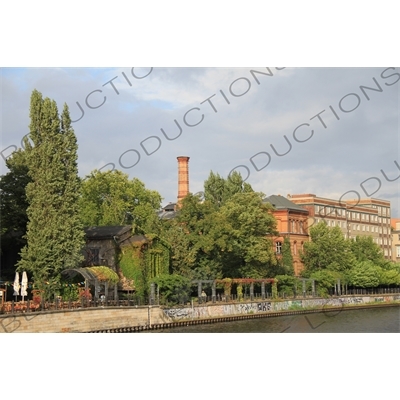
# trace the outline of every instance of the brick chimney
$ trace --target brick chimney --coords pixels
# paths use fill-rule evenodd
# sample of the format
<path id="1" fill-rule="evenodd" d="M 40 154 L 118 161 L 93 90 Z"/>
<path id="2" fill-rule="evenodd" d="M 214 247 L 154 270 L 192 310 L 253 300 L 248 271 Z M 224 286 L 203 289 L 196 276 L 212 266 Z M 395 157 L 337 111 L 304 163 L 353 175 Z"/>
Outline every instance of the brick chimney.
<path id="1" fill-rule="evenodd" d="M 179 156 L 178 158 L 177 156 L 178 164 L 178 205 L 185 196 L 189 193 L 189 177 L 188 164 L 190 157 L 183 156 Z"/>

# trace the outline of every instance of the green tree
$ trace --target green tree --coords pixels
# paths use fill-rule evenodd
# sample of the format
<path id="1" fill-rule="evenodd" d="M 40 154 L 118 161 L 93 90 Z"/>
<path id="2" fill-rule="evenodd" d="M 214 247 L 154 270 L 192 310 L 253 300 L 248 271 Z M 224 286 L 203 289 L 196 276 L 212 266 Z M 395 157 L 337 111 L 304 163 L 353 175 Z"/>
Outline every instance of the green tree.
<path id="1" fill-rule="evenodd" d="M 157 191 L 146 189 L 145 184 L 136 178 L 129 179 L 129 176 L 117 170 L 103 172 L 95 170 L 82 181 L 82 195 L 80 199 L 81 215 L 82 223 L 86 226 L 107 226 L 128 224 L 132 224 L 133 228 L 136 233 L 158 233 L 160 228 L 158 219 L 156 213 L 160 208 L 162 198 Z"/>
<path id="2" fill-rule="evenodd" d="M 0 207 L 2 240 L 2 248 L 6 238 L 12 238 L 13 241 L 17 241 L 21 245 L 26 245 L 26 240 L 22 237 L 25 236 L 28 219 L 27 215 L 28 201 L 26 194 L 26 186 L 31 180 L 28 174 L 28 169 L 25 152 L 21 149 L 12 154 L 12 156 L 6 160 L 6 165 L 10 171 L 1 177 L 0 182 Z"/>
<path id="3" fill-rule="evenodd" d="M 272 213 L 272 206 L 268 203 L 262 202 L 263 194 L 252 192 L 244 192 L 235 194 L 220 208 L 219 213 L 226 220 L 226 224 L 220 228 L 218 224 L 214 225 L 217 232 L 221 229 L 226 238 L 227 243 L 226 250 L 223 254 L 223 272 L 225 277 L 237 277 L 264 278 L 270 275 L 271 267 L 276 267 L 277 261 L 273 249 L 271 237 L 277 234 L 276 229 L 276 221 Z M 216 237 L 219 237 L 218 232 Z"/>
<path id="4" fill-rule="evenodd" d="M 350 240 L 350 247 L 357 261 L 361 262 L 364 261 L 370 261 L 376 265 L 384 265 L 387 261 L 384 256 L 382 249 L 374 242 L 372 236 L 357 236 L 354 240 Z"/>
<path id="5" fill-rule="evenodd" d="M 349 271 L 348 276 L 349 284 L 352 286 L 364 288 L 372 287 L 376 287 L 380 284 L 381 268 L 378 266 L 374 265 L 374 263 L 370 261 L 363 261 L 358 263 Z"/>
<path id="6" fill-rule="evenodd" d="M 350 247 L 349 241 L 345 239 L 340 228 L 336 226 L 332 228 L 328 227 L 323 221 L 310 228 L 310 235 L 311 241 L 304 243 L 304 250 L 300 255 L 301 259 L 305 266 L 303 273 L 304 276 L 308 276 L 313 272 L 328 269 L 334 271 L 344 272 L 348 270 L 354 265 L 355 259 Z"/>
<path id="7" fill-rule="evenodd" d="M 338 278 L 341 276 L 340 273 L 328 269 L 315 271 L 311 273 L 310 278 L 315 280 L 316 284 L 316 290 L 318 295 L 324 297 L 328 295 L 330 289 L 334 287 L 336 283 Z"/>
<path id="8" fill-rule="evenodd" d="M 77 140 L 71 124 L 68 108 L 66 104 L 60 118 L 56 103 L 48 98 L 43 99 L 42 94 L 34 90 L 31 97 L 30 112 L 30 126 L 29 141 L 25 139 L 26 157 L 31 182 L 27 184 L 26 191 L 29 206 L 27 210 L 28 221 L 26 238 L 28 243 L 22 250 L 18 269 L 30 272 L 37 286 L 44 285 L 46 281 L 59 281 L 62 269 L 76 267 L 83 260 L 82 251 L 84 243 L 84 232 L 79 216 L 78 204 L 80 184 L 77 167 Z"/>
<path id="9" fill-rule="evenodd" d="M 382 286 L 396 286 L 400 285 L 400 265 L 395 263 L 385 263 L 381 268 L 380 272 L 379 283 Z"/>
<path id="10" fill-rule="evenodd" d="M 251 185 L 245 182 L 239 173 L 235 171 L 225 179 L 218 174 L 214 174 L 212 170 L 209 176 L 204 183 L 204 195 L 205 199 L 211 202 L 214 206 L 219 207 L 221 206 L 236 193 L 242 193 L 253 192 Z"/>
<path id="11" fill-rule="evenodd" d="M 173 304 L 186 303 L 190 298 L 191 287 L 190 280 L 183 276 L 174 274 L 170 275 L 169 274 L 161 275 L 153 280 L 158 286 L 162 302 L 171 303 Z"/>
<path id="12" fill-rule="evenodd" d="M 173 264 L 174 270 L 179 273 L 185 272 L 191 279 L 211 279 L 247 277 L 259 278 L 270 276 L 271 266 L 277 266 L 277 261 L 273 251 L 271 239 L 267 237 L 275 233 L 276 222 L 271 212 L 272 207 L 267 203 L 263 203 L 261 194 L 253 192 L 242 192 L 234 195 L 217 209 L 208 199 L 203 202 L 195 196 L 189 195 L 183 200 L 181 210 L 174 227 L 175 234 L 170 237 L 174 237 Z M 179 264 L 181 268 L 175 269 Z"/>
<path id="13" fill-rule="evenodd" d="M 292 254 L 291 249 L 290 241 L 288 237 L 285 237 L 282 246 L 282 253 L 281 264 L 283 268 L 284 272 L 284 274 L 290 275 L 294 275 L 293 258 Z"/>
<path id="14" fill-rule="evenodd" d="M 190 194 L 184 198 L 177 218 L 169 223 L 169 228 L 165 236 L 165 240 L 171 244 L 172 250 L 172 265 L 173 271 L 191 279 L 214 279 L 222 277 L 222 268 L 220 252 L 226 248 L 226 234 L 221 233 L 221 228 L 226 222 L 209 201 L 202 202 L 199 197 Z M 218 226 L 219 233 L 216 232 Z"/>

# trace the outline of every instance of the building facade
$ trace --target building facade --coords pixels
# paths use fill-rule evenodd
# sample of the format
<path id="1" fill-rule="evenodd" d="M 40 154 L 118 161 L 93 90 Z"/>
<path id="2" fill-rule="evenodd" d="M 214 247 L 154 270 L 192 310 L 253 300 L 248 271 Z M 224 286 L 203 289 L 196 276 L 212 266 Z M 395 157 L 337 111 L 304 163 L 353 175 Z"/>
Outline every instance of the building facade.
<path id="1" fill-rule="evenodd" d="M 371 236 L 376 244 L 380 246 L 384 254 L 387 259 L 392 259 L 392 254 L 391 213 L 390 202 L 385 200 L 371 198 L 351 200 L 337 200 L 320 197 L 313 194 L 295 194 L 288 195 L 288 199 L 294 203 L 302 206 L 309 211 L 308 227 L 323 221 L 329 226 L 332 227 L 336 226 L 340 227 L 345 237 L 350 239 L 359 236 Z"/>
<path id="2" fill-rule="evenodd" d="M 399 262 L 400 262 L 400 219 L 391 219 L 391 226 L 392 232 L 391 230 L 392 236 L 392 261 Z"/>
<path id="3" fill-rule="evenodd" d="M 263 201 L 270 203 L 274 208 L 273 214 L 277 222 L 277 231 L 279 232 L 278 236 L 274 238 L 274 250 L 278 258 L 282 256 L 282 248 L 285 237 L 289 238 L 293 262 L 294 272 L 296 276 L 299 276 L 301 271 L 305 268 L 300 258 L 300 253 L 303 249 L 304 243 L 309 241 L 308 226 L 309 213 L 307 209 L 292 202 L 283 196 L 277 195 L 271 195 Z"/>

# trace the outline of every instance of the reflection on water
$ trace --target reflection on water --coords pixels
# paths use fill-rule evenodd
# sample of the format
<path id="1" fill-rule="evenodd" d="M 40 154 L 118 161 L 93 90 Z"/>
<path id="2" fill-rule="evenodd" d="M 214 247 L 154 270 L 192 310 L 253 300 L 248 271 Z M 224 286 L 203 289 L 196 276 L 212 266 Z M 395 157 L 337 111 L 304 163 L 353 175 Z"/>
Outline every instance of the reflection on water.
<path id="1" fill-rule="evenodd" d="M 357 310 L 346 310 L 338 312 L 328 312 L 280 317 L 264 318 L 247 320 L 200 325 L 196 325 L 153 331 L 142 332 L 145 333 L 251 333 L 277 333 L 281 332 L 290 333 L 400 333 L 400 307 L 388 307 L 386 308 L 381 308 Z"/>

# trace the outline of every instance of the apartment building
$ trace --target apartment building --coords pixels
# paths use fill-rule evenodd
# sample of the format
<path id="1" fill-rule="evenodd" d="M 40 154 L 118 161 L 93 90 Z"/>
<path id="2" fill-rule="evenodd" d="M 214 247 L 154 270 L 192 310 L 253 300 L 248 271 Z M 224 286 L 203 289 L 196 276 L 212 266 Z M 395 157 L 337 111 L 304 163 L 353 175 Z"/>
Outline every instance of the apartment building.
<path id="1" fill-rule="evenodd" d="M 387 259 L 392 259 L 392 240 L 390 220 L 391 210 L 389 201 L 371 198 L 342 201 L 320 197 L 313 194 L 294 194 L 288 195 L 288 199 L 294 203 L 300 205 L 309 211 L 309 217 L 308 226 L 310 227 L 315 224 L 324 221 L 328 226 L 332 227 L 336 226 L 340 227 L 345 237 L 350 239 L 359 236 L 371 236 L 376 244 L 382 248 L 384 255 Z"/>

